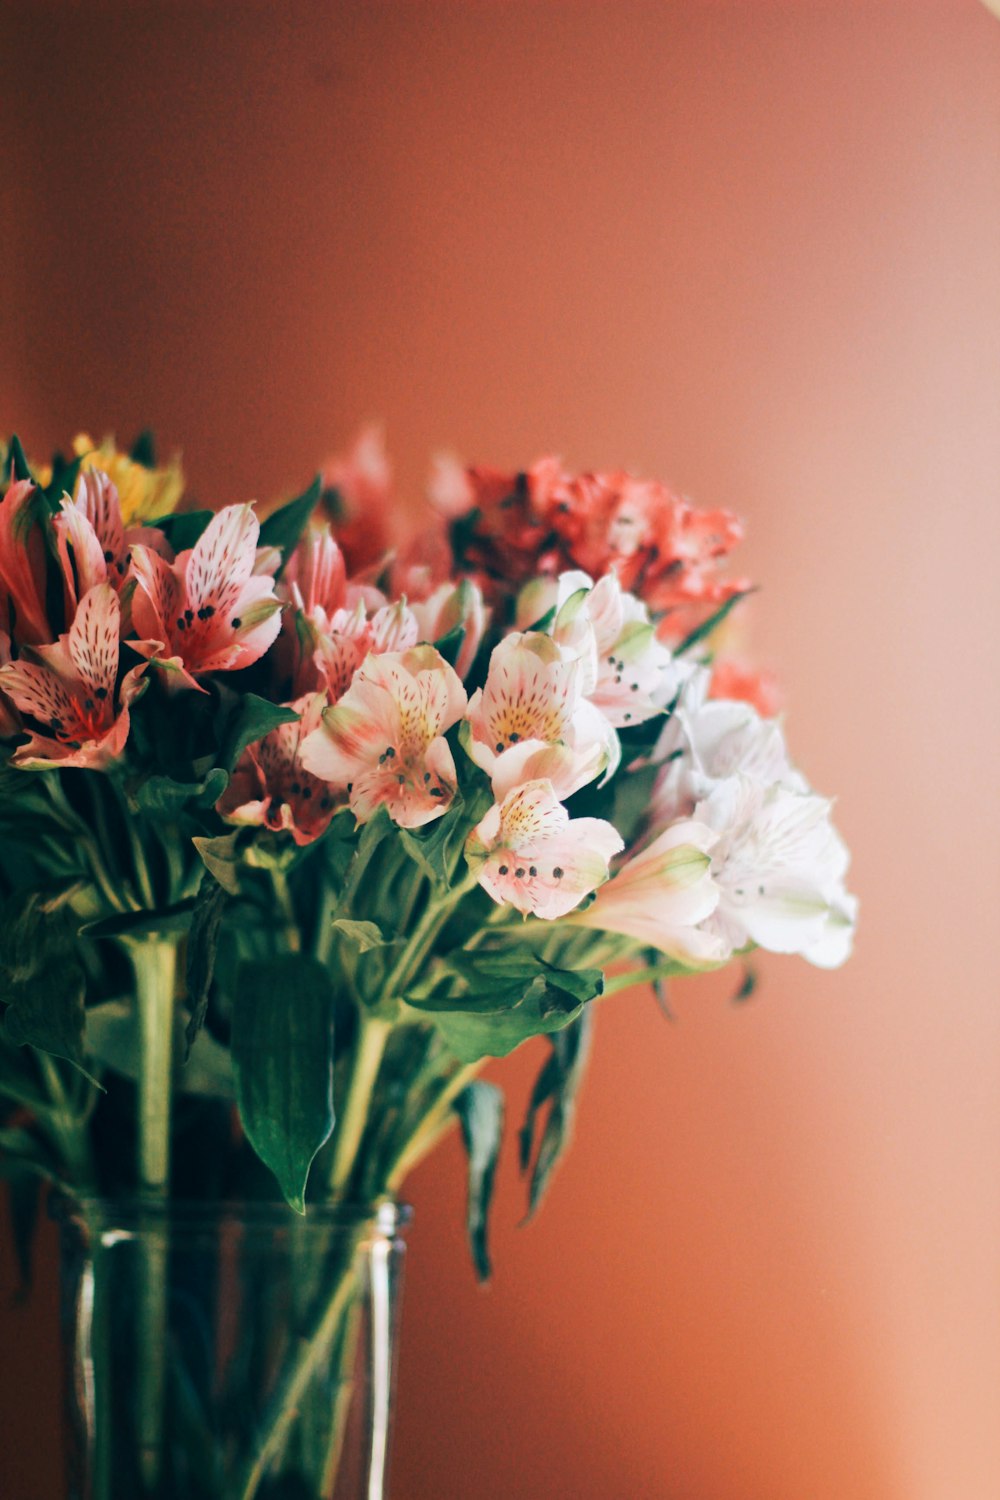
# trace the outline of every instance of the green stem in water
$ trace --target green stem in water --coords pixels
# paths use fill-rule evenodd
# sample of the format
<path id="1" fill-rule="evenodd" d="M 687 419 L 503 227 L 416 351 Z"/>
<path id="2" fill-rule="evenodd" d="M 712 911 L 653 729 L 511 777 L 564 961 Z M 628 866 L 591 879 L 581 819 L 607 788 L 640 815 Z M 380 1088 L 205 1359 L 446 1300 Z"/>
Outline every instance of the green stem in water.
<path id="1" fill-rule="evenodd" d="M 170 1161 L 171 1085 L 173 1060 L 174 998 L 177 950 L 174 942 L 151 940 L 131 944 L 136 980 L 140 1039 L 138 1177 L 142 1196 L 164 1200 L 168 1193 Z M 166 1285 L 168 1250 L 165 1219 L 155 1217 L 140 1242 L 137 1267 L 139 1295 L 136 1335 L 140 1353 L 136 1396 L 140 1470 L 145 1494 L 156 1494 L 162 1470 L 167 1316 Z"/>

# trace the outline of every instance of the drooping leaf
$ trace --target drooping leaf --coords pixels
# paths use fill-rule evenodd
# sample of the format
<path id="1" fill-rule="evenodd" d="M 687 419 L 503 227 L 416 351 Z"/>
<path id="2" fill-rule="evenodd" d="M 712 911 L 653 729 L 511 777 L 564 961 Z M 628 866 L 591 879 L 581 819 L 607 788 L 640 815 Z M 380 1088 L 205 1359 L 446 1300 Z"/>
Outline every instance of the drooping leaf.
<path id="1" fill-rule="evenodd" d="M 378 807 L 372 817 L 364 824 L 350 857 L 345 861 L 341 850 L 340 866 L 345 872 L 337 908 L 338 915 L 348 913 L 355 894 L 365 875 L 374 852 L 395 827 L 386 809 L 383 805 Z"/>
<path id="2" fill-rule="evenodd" d="M 272 512 L 261 524 L 259 543 L 260 547 L 271 546 L 281 549 L 283 567 L 294 550 L 321 496 L 321 480 L 318 474 L 304 493 Z"/>
<path id="3" fill-rule="evenodd" d="M 21 1172 L 17 1171 L 11 1173 L 8 1185 L 8 1209 L 10 1220 L 12 1241 L 21 1283 L 18 1293 L 18 1300 L 24 1299 L 30 1291 L 32 1283 L 32 1255 L 39 1215 L 42 1187 L 42 1180 L 38 1173 L 29 1170 Z"/>
<path id="4" fill-rule="evenodd" d="M 188 806 L 207 807 L 215 804 L 228 785 L 228 773 L 220 767 L 214 767 L 198 782 L 179 782 L 168 776 L 155 775 L 147 778 L 129 796 L 130 804 L 137 810 L 154 816 L 174 820 Z"/>
<path id="5" fill-rule="evenodd" d="M 756 991 L 758 980 L 758 975 L 756 971 L 750 964 L 746 962 L 741 983 L 731 998 L 734 1004 L 743 1003 L 750 999 Z"/>
<path id="6" fill-rule="evenodd" d="M 165 535 L 175 553 L 193 548 L 213 518 L 215 513 L 209 510 L 193 510 L 184 512 L 168 514 L 143 523 L 148 527 L 157 529 Z"/>
<path id="7" fill-rule="evenodd" d="M 552 1051 L 537 1080 L 530 1099 L 524 1125 L 519 1135 L 520 1161 L 522 1172 L 526 1172 L 531 1164 L 534 1147 L 537 1114 L 547 1102 L 549 1109 L 530 1179 L 528 1217 L 535 1213 L 545 1194 L 555 1168 L 571 1141 L 577 1099 L 589 1056 L 593 1019 L 592 1011 L 585 1007 L 576 1020 L 550 1038 Z"/>
<path id="8" fill-rule="evenodd" d="M 209 873 L 225 891 L 234 896 L 240 895 L 238 842 L 240 830 L 236 829 L 231 833 L 212 837 L 204 836 L 195 836 L 192 841 Z"/>
<path id="9" fill-rule="evenodd" d="M 274 1174 L 289 1205 L 299 1213 L 305 1213 L 305 1192 L 311 1161 L 333 1131 L 333 1028 L 334 998 L 328 973 L 320 964 L 302 955 L 293 954 L 260 962 L 246 962 L 240 968 L 233 1001 L 231 1044 L 240 1116 L 250 1144 Z"/>
<path id="10" fill-rule="evenodd" d="M 475 1062 L 485 1056 L 505 1056 L 530 1037 L 558 1032 L 578 1017 L 586 1003 L 603 993 L 604 979 L 601 970 L 564 971 L 529 955 L 510 956 L 507 973 L 490 968 L 489 956 L 470 955 L 468 960 L 451 961 L 464 975 L 467 987 L 452 989 L 450 993 L 407 997 L 408 1004 L 431 1017 L 451 1051 L 463 1062 Z M 497 955 L 494 964 L 504 961 Z"/>
<path id="11" fill-rule="evenodd" d="M 386 935 L 375 922 L 364 920 L 354 920 L 347 918 L 335 918 L 333 925 L 362 953 L 396 944 L 400 939 Z"/>
<path id="12" fill-rule="evenodd" d="M 219 764 L 228 772 L 232 771 L 244 749 L 249 745 L 265 737 L 269 732 L 282 724 L 296 721 L 299 716 L 294 710 L 273 703 L 252 693 L 245 693 L 238 698 L 225 729 L 219 755 Z"/>
<path id="13" fill-rule="evenodd" d="M 191 916 L 186 958 L 186 980 L 190 1015 L 185 1032 L 185 1062 L 190 1056 L 192 1046 L 204 1022 L 214 973 L 222 915 L 228 896 L 227 889 L 206 869 L 197 894 Z"/>
<path id="14" fill-rule="evenodd" d="M 455 1100 L 454 1107 L 460 1121 L 462 1137 L 468 1159 L 467 1233 L 474 1265 L 480 1281 L 488 1280 L 492 1270 L 488 1242 L 489 1214 L 496 1168 L 502 1137 L 504 1110 L 503 1094 L 495 1085 L 476 1079 Z"/>

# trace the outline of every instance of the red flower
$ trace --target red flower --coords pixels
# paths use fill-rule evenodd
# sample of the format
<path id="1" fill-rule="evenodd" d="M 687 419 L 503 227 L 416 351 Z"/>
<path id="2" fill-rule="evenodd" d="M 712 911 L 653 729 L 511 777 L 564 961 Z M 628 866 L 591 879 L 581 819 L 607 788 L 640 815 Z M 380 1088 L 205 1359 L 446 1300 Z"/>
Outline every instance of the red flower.
<path id="1" fill-rule="evenodd" d="M 19 645 L 35 645 L 54 640 L 54 632 L 48 620 L 45 605 L 45 537 L 36 516 L 35 487 L 31 480 L 12 481 L 0 503 L 0 627 Z"/>

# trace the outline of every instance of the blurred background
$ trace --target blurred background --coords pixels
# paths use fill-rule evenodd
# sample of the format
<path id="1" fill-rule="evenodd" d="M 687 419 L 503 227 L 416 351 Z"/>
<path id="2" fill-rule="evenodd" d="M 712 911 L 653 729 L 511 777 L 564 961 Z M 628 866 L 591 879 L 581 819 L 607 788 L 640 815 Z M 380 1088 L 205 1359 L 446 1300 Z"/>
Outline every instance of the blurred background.
<path id="1" fill-rule="evenodd" d="M 520 1228 L 524 1199 L 509 1138 L 495 1211 L 495 1281 L 476 1287 L 463 1243 L 463 1161 L 455 1139 L 415 1175 L 393 1496 L 405 1500 L 996 1500 L 1000 1487 L 1000 1018 L 995 941 L 1000 893 L 996 572 L 1000 540 L 1000 24 L 973 0 L 836 3 L 229 3 L 0 0 L 0 425 L 40 455 L 81 429 L 129 437 L 149 423 L 204 502 L 273 497 L 302 483 L 367 418 L 384 418 L 401 491 L 417 500 L 433 449 L 513 467 L 555 450 L 575 467 L 629 465 L 747 518 L 741 569 L 760 581 L 745 645 L 784 678 L 791 748 L 819 789 L 835 795 L 863 911 L 855 961 L 836 974 L 773 958 L 749 1004 L 732 1004 L 738 972 L 672 991 L 673 1023 L 643 994 L 604 1007 L 574 1146 L 536 1223 Z M 54 1250 L 47 1231 L 32 1300 L 15 1306 L 13 1255 L 0 1238 L 0 1494 L 7 1500 L 55 1500 L 60 1494 Z M 492 1071 L 508 1088 L 514 1128 L 543 1052 L 529 1048 Z"/>

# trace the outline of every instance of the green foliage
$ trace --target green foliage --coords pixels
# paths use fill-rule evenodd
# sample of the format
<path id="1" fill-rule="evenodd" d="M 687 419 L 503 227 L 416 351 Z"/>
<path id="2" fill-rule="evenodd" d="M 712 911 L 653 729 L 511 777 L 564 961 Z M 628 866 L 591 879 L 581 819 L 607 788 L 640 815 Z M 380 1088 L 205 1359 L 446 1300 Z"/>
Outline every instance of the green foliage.
<path id="1" fill-rule="evenodd" d="M 3 1037 L 14 1046 L 30 1045 L 83 1067 L 85 1018 L 84 1005 L 85 975 L 76 950 L 72 919 L 63 906 L 53 910 L 37 892 L 15 896 L 7 902 L 0 921 L 0 999 L 7 1008 L 3 1017 Z"/>
<path id="2" fill-rule="evenodd" d="M 446 993 L 406 997 L 409 1005 L 432 1018 L 452 1052 L 463 1062 L 475 1062 L 486 1056 L 505 1056 L 532 1036 L 557 1032 L 579 1017 L 584 1005 L 604 992 L 604 975 L 599 969 L 572 971 L 557 967 L 521 950 L 504 954 L 476 953 L 449 957 L 448 964 L 459 982 Z"/>
<path id="3" fill-rule="evenodd" d="M 260 547 L 271 546 L 278 547 L 282 555 L 282 569 L 297 545 L 321 497 L 321 480 L 318 473 L 308 488 L 299 496 L 282 506 L 265 519 L 261 525 L 259 543 Z"/>
<path id="4" fill-rule="evenodd" d="M 227 899 L 227 890 L 207 869 L 201 883 L 191 916 L 186 959 L 186 977 L 190 1017 L 185 1032 L 187 1059 L 205 1019 L 216 961 L 222 915 Z"/>
<path id="5" fill-rule="evenodd" d="M 324 967 L 303 955 L 291 954 L 259 963 L 244 962 L 239 971 L 234 994 L 231 1043 L 240 1116 L 250 1144 L 274 1174 L 289 1205 L 299 1213 L 305 1213 L 305 1190 L 312 1160 L 333 1131 L 334 1001 L 330 979 Z"/>
<path id="6" fill-rule="evenodd" d="M 132 461 L 150 470 L 156 469 L 156 448 L 154 432 L 149 428 L 143 428 L 139 433 L 133 443 L 129 452 L 129 456 Z"/>
<path id="7" fill-rule="evenodd" d="M 277 705 L 252 693 L 246 693 L 237 698 L 222 732 L 217 764 L 230 773 L 247 746 L 261 739 L 281 724 L 295 722 L 299 716 L 294 710 Z"/>
<path id="8" fill-rule="evenodd" d="M 468 832 L 485 814 L 493 800 L 485 779 L 463 766 L 466 776 L 466 786 L 457 788 L 450 808 L 444 815 L 418 830 L 398 829 L 398 835 L 405 850 L 440 892 L 448 889 Z"/>
<path id="9" fill-rule="evenodd" d="M 10 440 L 7 453 L 7 465 L 12 468 L 14 479 L 18 481 L 35 480 L 33 476 L 20 440 L 17 434 L 13 434 Z"/>
<path id="10" fill-rule="evenodd" d="M 454 1108 L 460 1120 L 462 1136 L 468 1159 L 467 1230 L 474 1266 L 481 1281 L 489 1280 L 492 1269 L 488 1245 L 488 1224 L 495 1174 L 502 1138 L 504 1111 L 503 1094 L 495 1085 L 476 1079 L 455 1099 Z"/>
<path id="11" fill-rule="evenodd" d="M 530 1176 L 528 1217 L 535 1213 L 545 1194 L 555 1168 L 571 1141 L 577 1099 L 588 1061 L 592 1034 L 593 1014 L 586 1007 L 574 1022 L 550 1037 L 552 1050 L 535 1083 L 529 1102 L 524 1124 L 519 1134 L 519 1155 L 522 1172 L 528 1172 L 535 1149 L 536 1121 L 540 1111 L 547 1102 L 549 1109 Z"/>
<path id="12" fill-rule="evenodd" d="M 135 810 L 153 817 L 176 820 L 188 808 L 205 808 L 213 806 L 225 791 L 229 779 L 227 771 L 215 766 L 202 779 L 192 782 L 182 782 L 166 775 L 150 775 L 128 793 L 129 804 Z"/>
<path id="13" fill-rule="evenodd" d="M 336 918 L 333 924 L 361 954 L 375 949 L 388 947 L 399 943 L 401 939 L 387 936 L 375 922 L 364 920 L 354 920 L 347 918 Z"/>
<path id="14" fill-rule="evenodd" d="M 210 876 L 229 894 L 235 896 L 241 893 L 238 846 L 241 830 L 237 829 L 229 833 L 212 837 L 195 836 L 192 841 Z"/>
<path id="15" fill-rule="evenodd" d="M 146 522 L 147 527 L 160 530 L 166 537 L 175 553 L 193 548 L 213 518 L 215 512 L 208 510 L 190 510 L 166 515 Z"/>

